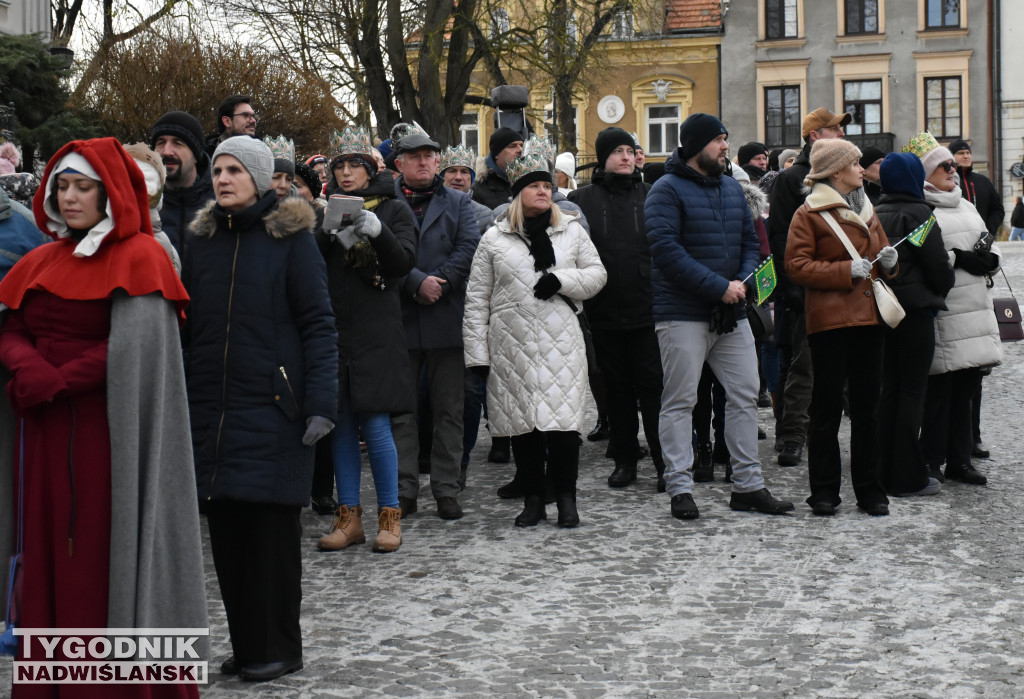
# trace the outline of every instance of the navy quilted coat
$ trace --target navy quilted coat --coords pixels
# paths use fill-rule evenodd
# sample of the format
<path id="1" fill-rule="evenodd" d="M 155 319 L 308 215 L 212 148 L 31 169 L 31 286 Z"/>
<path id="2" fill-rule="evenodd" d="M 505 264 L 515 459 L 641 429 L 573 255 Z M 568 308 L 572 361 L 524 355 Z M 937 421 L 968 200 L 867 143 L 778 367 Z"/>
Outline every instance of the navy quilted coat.
<path id="1" fill-rule="evenodd" d="M 655 321 L 709 321 L 712 308 L 720 301 L 731 280 L 741 280 L 754 271 L 759 261 L 759 245 L 741 184 L 730 176 L 712 177 L 704 176 L 683 162 L 677 150 L 666 163 L 666 175 L 658 180 L 647 195 L 644 208 L 646 225 L 652 260 L 653 315 Z M 744 303 L 735 304 L 737 319 L 745 313 Z"/>
<path id="2" fill-rule="evenodd" d="M 190 412 L 199 499 L 223 499 L 302 506 L 308 504 L 311 489 L 314 448 L 301 445 L 308 417 L 336 418 L 338 386 L 337 333 L 328 293 L 325 263 L 310 232 L 316 218 L 305 200 L 290 198 L 277 203 L 273 190 L 255 205 L 231 216 L 213 202 L 199 213 L 191 225 L 192 235 L 182 277 L 192 299 L 185 328 Z"/>

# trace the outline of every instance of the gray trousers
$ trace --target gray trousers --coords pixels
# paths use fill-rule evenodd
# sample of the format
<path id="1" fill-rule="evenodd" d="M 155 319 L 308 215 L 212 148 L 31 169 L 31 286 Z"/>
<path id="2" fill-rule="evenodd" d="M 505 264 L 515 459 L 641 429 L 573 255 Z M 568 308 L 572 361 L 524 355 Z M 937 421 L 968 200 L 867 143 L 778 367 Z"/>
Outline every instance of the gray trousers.
<path id="1" fill-rule="evenodd" d="M 464 363 L 462 347 L 441 349 L 409 351 L 409 369 L 411 373 L 411 383 L 415 391 L 419 391 L 421 370 L 425 365 L 433 425 L 430 483 L 434 498 L 457 497 L 463 447 Z M 419 469 L 418 462 L 419 440 L 417 425 L 417 416 L 415 412 L 392 418 L 392 430 L 398 454 L 398 496 L 416 500 L 419 493 Z"/>
<path id="2" fill-rule="evenodd" d="M 665 465 L 666 490 L 672 496 L 692 492 L 693 477 L 692 416 L 703 365 L 707 362 L 726 391 L 725 436 L 731 459 L 733 492 L 753 492 L 765 486 L 757 456 L 757 400 L 759 381 L 754 342 L 747 320 L 743 317 L 731 333 L 721 335 L 709 330 L 708 322 L 668 321 L 656 323 L 664 376 L 659 432 Z"/>

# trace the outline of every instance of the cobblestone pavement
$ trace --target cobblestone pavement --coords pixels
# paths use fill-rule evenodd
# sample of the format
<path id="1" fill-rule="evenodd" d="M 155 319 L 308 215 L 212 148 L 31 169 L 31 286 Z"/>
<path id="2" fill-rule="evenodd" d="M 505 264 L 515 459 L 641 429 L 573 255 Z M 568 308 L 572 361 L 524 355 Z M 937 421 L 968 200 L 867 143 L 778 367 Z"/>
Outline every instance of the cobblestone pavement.
<path id="1" fill-rule="evenodd" d="M 986 488 L 950 483 L 937 498 L 893 499 L 890 517 L 871 518 L 857 510 L 847 483 L 836 518 L 813 518 L 806 505 L 806 462 L 792 469 L 775 466 L 770 409 L 759 413 L 770 438 L 759 445 L 769 487 L 798 504 L 794 514 L 777 517 L 728 510 L 729 486 L 721 481 L 694 486 L 701 519 L 684 523 L 669 516 L 669 496 L 656 494 L 653 467 L 645 459 L 636 485 L 614 492 L 604 483 L 612 464 L 603 458 L 605 443 L 584 443 L 579 488 L 580 528 L 562 531 L 551 521 L 523 531 L 511 526 L 521 503 L 499 500 L 493 492 L 513 475 L 513 466 L 484 463 L 489 439 L 484 435 L 473 456 L 468 486 L 460 498 L 467 515 L 456 523 L 438 520 L 424 476 L 419 513 L 404 521 L 404 544 L 396 554 L 373 554 L 369 543 L 330 555 L 314 551 L 331 518 L 304 513 L 304 672 L 254 686 L 216 673 L 221 660 L 231 653 L 207 540 L 207 571 L 214 653 L 210 683 L 202 697 L 526 696 L 541 697 L 877 697 L 1018 697 L 1024 695 L 1024 551 L 1020 510 L 1024 476 L 1017 432 L 1024 416 L 1024 343 L 1005 344 L 1006 360 L 985 381 L 982 434 L 993 456 L 976 464 L 990 477 Z M 1007 271 L 1020 291 L 1024 291 L 1024 245 L 1002 243 Z M 375 499 L 367 471 L 362 503 L 375 512 Z M 0 687 L 9 687 L 10 665 L 0 670 Z M 367 511 L 363 525 L 372 530 L 372 515 Z"/>

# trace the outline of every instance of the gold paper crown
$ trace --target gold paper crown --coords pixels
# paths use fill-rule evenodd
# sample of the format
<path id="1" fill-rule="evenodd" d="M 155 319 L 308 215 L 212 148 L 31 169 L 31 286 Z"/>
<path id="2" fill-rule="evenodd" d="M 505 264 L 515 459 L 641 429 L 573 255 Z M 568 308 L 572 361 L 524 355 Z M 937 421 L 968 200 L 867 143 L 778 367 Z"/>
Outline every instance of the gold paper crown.
<path id="1" fill-rule="evenodd" d="M 345 127 L 342 132 L 334 131 L 329 139 L 330 156 L 331 160 L 342 155 L 372 155 L 373 148 L 368 132 L 362 127 Z"/>
<path id="2" fill-rule="evenodd" d="M 531 134 L 529 139 L 525 143 L 523 147 L 523 156 L 538 154 L 548 161 L 553 167 L 556 156 L 554 146 L 547 140 L 539 140 L 535 134 Z"/>
<path id="3" fill-rule="evenodd" d="M 515 185 L 516 181 L 529 174 L 535 172 L 549 172 L 550 167 L 545 157 L 539 153 L 534 153 L 518 158 L 506 167 L 506 172 L 510 185 Z"/>
<path id="4" fill-rule="evenodd" d="M 902 152 L 907 153 L 911 153 L 922 159 L 930 152 L 941 146 L 929 132 L 925 131 L 910 139 L 907 145 L 902 148 Z"/>
<path id="5" fill-rule="evenodd" d="M 289 139 L 282 135 L 279 135 L 276 140 L 269 137 L 264 137 L 263 141 L 269 147 L 274 158 L 283 160 L 294 161 L 294 144 L 293 140 Z"/>
<path id="6" fill-rule="evenodd" d="M 440 156 L 439 171 L 442 172 L 446 169 L 452 167 L 465 167 L 475 172 L 474 162 L 476 157 L 473 151 L 465 149 L 461 144 L 453 148 L 449 146 L 442 151 Z"/>

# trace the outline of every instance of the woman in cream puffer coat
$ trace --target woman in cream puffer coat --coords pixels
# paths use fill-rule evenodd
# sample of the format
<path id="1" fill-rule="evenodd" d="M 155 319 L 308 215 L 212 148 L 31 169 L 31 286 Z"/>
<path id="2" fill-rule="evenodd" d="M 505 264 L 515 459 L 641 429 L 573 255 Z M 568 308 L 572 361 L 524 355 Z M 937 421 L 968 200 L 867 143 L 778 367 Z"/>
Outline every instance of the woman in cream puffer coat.
<path id="1" fill-rule="evenodd" d="M 513 453 L 526 494 L 526 509 L 515 523 L 528 527 L 543 518 L 544 451 L 550 453 L 548 475 L 555 490 L 562 526 L 575 526 L 575 485 L 578 462 L 578 435 L 583 425 L 587 384 L 587 362 L 583 335 L 576 315 L 584 300 L 598 293 L 608 278 L 595 247 L 573 213 L 562 212 L 551 204 L 551 178 L 542 157 L 534 163 L 529 155 L 510 166 L 515 197 L 513 204 L 482 237 L 474 258 L 467 289 L 463 331 L 466 367 L 487 378 L 488 421 L 492 436 L 511 436 Z"/>
<path id="2" fill-rule="evenodd" d="M 938 146 L 921 157 L 926 176 L 924 199 L 934 206 L 934 214 L 941 231 L 944 245 L 955 273 L 955 284 L 946 297 L 947 310 L 939 311 L 935 320 L 935 350 L 930 371 L 921 434 L 921 447 L 932 477 L 942 478 L 941 467 L 945 461 L 945 478 L 977 485 L 984 485 L 988 480 L 970 462 L 973 440 L 970 405 L 982 379 L 981 369 L 999 364 L 1002 359 L 1002 347 L 986 278 L 1000 267 L 999 249 L 991 245 L 986 225 L 973 204 L 963 198 L 955 179 L 955 163 L 948 149 Z"/>

